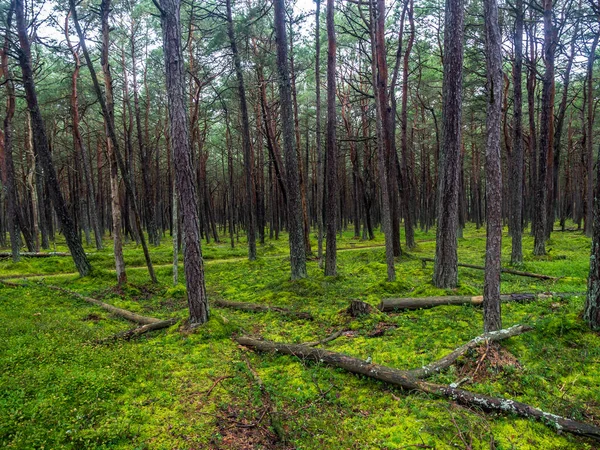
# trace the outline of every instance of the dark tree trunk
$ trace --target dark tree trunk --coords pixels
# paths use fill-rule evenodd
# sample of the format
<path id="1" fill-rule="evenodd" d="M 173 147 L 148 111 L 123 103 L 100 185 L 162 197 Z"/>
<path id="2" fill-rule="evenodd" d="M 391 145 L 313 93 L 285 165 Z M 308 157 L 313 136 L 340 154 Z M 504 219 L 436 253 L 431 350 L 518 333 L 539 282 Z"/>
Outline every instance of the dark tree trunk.
<path id="1" fill-rule="evenodd" d="M 238 90 L 242 127 L 242 144 L 245 170 L 246 192 L 247 208 L 244 208 L 248 211 L 247 220 L 248 257 L 251 261 L 256 259 L 256 204 L 255 187 L 253 179 L 253 158 L 251 144 L 249 121 L 245 87 L 240 57 L 238 52 L 237 45 L 235 38 L 234 27 L 231 8 L 231 0 L 226 0 L 228 28 L 228 33 L 238 85 Z"/>
<path id="2" fill-rule="evenodd" d="M 291 279 L 298 279 L 307 277 L 305 246 L 298 163 L 294 131 L 293 110 L 290 79 L 288 67 L 288 51 L 285 21 L 285 7 L 284 0 L 274 0 L 274 21 L 277 43 L 277 66 L 280 97 L 280 110 L 286 170 L 287 186 L 287 208 L 288 214 L 287 218 L 289 237 L 291 268 Z"/>
<path id="3" fill-rule="evenodd" d="M 20 248 L 21 244 L 18 214 L 18 204 L 13 155 L 13 119 L 15 111 L 15 97 L 14 86 L 12 80 L 12 75 L 9 71 L 8 59 L 9 41 L 8 36 L 5 41 L 1 57 L 2 72 L 5 78 L 6 94 L 6 110 L 3 127 L 4 133 L 3 139 L 4 161 L 4 167 L 0 167 L 2 171 L 2 182 L 6 189 L 7 217 L 7 222 L 11 244 L 12 261 L 17 263 L 20 259 Z M 8 12 L 7 28 L 9 31 L 12 15 L 12 8 Z"/>
<path id="4" fill-rule="evenodd" d="M 587 178 L 587 194 L 585 202 L 586 206 L 586 211 L 584 227 L 587 236 L 593 236 L 593 224 L 595 223 L 594 210 L 594 173 L 593 168 L 594 164 L 593 143 L 594 102 L 593 87 L 593 69 L 596 51 L 600 36 L 600 32 L 595 34 L 588 57 L 586 83 L 587 95 L 585 108 L 586 124 L 586 156 L 587 162 L 586 166 Z"/>
<path id="5" fill-rule="evenodd" d="M 192 324 L 203 324 L 209 319 L 209 309 L 205 285 L 203 264 L 200 241 L 197 191 L 194 182 L 187 116 L 185 101 L 186 97 L 184 63 L 181 45 L 180 0 L 160 0 L 161 23 L 163 32 L 163 45 L 165 57 L 166 79 L 170 127 L 170 140 L 174 154 L 177 188 L 183 221 L 184 253 L 184 268 L 185 272 L 190 320 Z"/>
<path id="6" fill-rule="evenodd" d="M 316 168 L 317 172 L 316 177 L 317 182 L 316 203 L 317 234 L 318 244 L 318 252 L 317 256 L 320 264 L 322 264 L 323 256 L 323 210 L 324 182 L 322 141 L 321 136 L 321 97 L 320 74 L 320 53 L 321 49 L 320 38 L 320 0 L 316 0 L 316 32 L 315 45 L 316 49 L 315 64 L 315 78 L 316 100 L 316 149 L 317 163 Z"/>
<path id="7" fill-rule="evenodd" d="M 497 0 L 484 0 L 485 36 L 487 83 L 486 152 L 486 205 L 487 227 L 483 309 L 485 332 L 501 330 L 500 282 L 501 266 L 502 218 L 502 171 L 500 154 L 502 103 L 502 39 L 498 19 L 498 9 Z"/>
<path id="8" fill-rule="evenodd" d="M 553 146 L 554 96 L 554 74 L 555 32 L 553 23 L 552 0 L 544 0 L 544 56 L 545 72 L 543 78 L 540 123 L 539 173 L 536 197 L 536 204 L 538 211 L 534 232 L 534 255 L 543 255 L 547 252 L 545 246 L 546 238 L 546 214 L 548 206 L 548 191 L 547 187 L 548 169 L 548 156 Z"/>
<path id="9" fill-rule="evenodd" d="M 446 0 L 444 42 L 443 73 L 442 138 L 440 169 L 438 184 L 438 204 L 436 246 L 436 260 L 434 269 L 433 282 L 436 287 L 445 288 L 451 288 L 456 287 L 458 282 L 457 255 L 458 204 L 460 163 L 462 100 L 462 83 L 464 16 L 464 0 Z"/>
<path id="10" fill-rule="evenodd" d="M 512 240 L 511 263 L 516 264 L 521 263 L 523 259 L 522 248 L 522 230 L 523 190 L 523 149 L 522 136 L 523 132 L 522 127 L 522 82 L 523 28 L 523 0 L 516 0 L 515 9 L 514 50 L 513 83 L 514 96 L 513 137 L 513 145 L 511 169 L 511 221 L 510 228 Z"/>
<path id="11" fill-rule="evenodd" d="M 20 45 L 18 53 L 22 74 L 27 103 L 32 122 L 34 149 L 42 167 L 50 190 L 50 196 L 57 216 L 61 224 L 63 233 L 77 269 L 81 276 L 85 276 L 91 271 L 91 266 L 87 258 L 72 219 L 69 215 L 67 205 L 61 192 L 56 172 L 53 164 L 45 128 L 40 109 L 38 104 L 31 60 L 31 53 L 23 0 L 15 0 L 15 8 L 16 22 Z"/>
<path id="12" fill-rule="evenodd" d="M 118 141 L 114 125 L 114 118 L 107 106 L 97 77 L 96 72 L 88 51 L 84 35 L 78 20 L 75 4 L 75 0 L 69 0 L 70 9 L 83 53 L 91 76 L 95 92 L 105 118 L 109 138 L 112 142 L 116 159 L 124 181 L 126 193 L 129 198 L 135 217 L 136 227 L 143 250 L 148 271 L 152 282 L 156 283 L 157 281 L 150 257 L 142 227 L 139 211 L 136 200 L 131 179 L 124 161 L 119 149 Z"/>
<path id="13" fill-rule="evenodd" d="M 102 228 L 98 219 L 94 185 L 91 168 L 91 164 L 88 150 L 82 138 L 79 127 L 80 118 L 77 86 L 80 69 L 80 58 L 78 52 L 73 47 L 69 38 L 68 25 L 70 12 L 65 19 L 65 35 L 67 43 L 75 62 L 75 67 L 72 76 L 71 109 L 71 113 L 73 132 L 73 138 L 75 150 L 82 162 L 85 182 L 85 192 L 89 205 L 89 210 L 90 218 L 94 232 L 95 242 L 97 250 L 103 249 L 102 234 Z"/>
<path id="14" fill-rule="evenodd" d="M 337 221 L 338 210 L 337 205 L 338 186 L 337 177 L 337 172 L 338 160 L 336 138 L 336 105 L 335 101 L 336 91 L 336 41 L 334 17 L 334 0 L 327 0 L 327 29 L 328 43 L 327 68 L 327 179 L 326 228 L 327 228 L 326 243 L 326 252 L 325 275 L 331 276 L 335 276 L 337 272 L 336 261 L 336 243 Z"/>

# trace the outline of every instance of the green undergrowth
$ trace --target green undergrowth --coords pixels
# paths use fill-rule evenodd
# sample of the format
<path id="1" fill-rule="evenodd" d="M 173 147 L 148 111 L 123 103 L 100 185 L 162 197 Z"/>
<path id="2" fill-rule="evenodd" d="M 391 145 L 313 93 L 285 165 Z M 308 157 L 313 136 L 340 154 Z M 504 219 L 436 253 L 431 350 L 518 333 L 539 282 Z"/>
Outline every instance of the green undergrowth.
<path id="1" fill-rule="evenodd" d="M 314 259 L 308 262 L 308 279 L 290 282 L 286 236 L 259 246 L 259 260 L 248 262 L 243 240 L 232 250 L 229 243 L 203 245 L 209 298 L 276 305 L 313 313 L 314 321 L 299 320 L 276 312 L 252 313 L 213 307 L 209 323 L 190 332 L 180 327 L 186 316 L 186 295 L 184 285 L 172 286 L 172 253 L 168 236 L 160 247 L 150 247 L 160 284 L 150 285 L 140 247 L 128 243 L 125 251 L 129 284 L 116 290 L 109 241 L 101 252 L 88 248 L 95 276 L 79 278 L 69 258 L 25 259 L 17 264 L 0 260 L 0 276 L 24 283 L 24 287 L 0 287 L 0 448 L 141 449 L 267 448 L 334 449 L 467 448 L 524 449 L 592 449 L 592 441 L 558 433 L 538 422 L 462 408 L 447 400 L 416 392 L 405 393 L 376 381 L 289 356 L 253 353 L 236 345 L 231 336 L 247 333 L 276 341 L 299 343 L 318 340 L 341 328 L 348 331 L 325 348 L 405 370 L 430 363 L 482 332 L 481 308 L 448 306 L 393 314 L 374 313 L 354 320 L 344 313 L 351 299 L 360 299 L 376 306 L 383 297 L 419 297 L 450 294 L 480 295 L 483 287 L 483 271 L 460 268 L 458 290 L 438 290 L 431 285 L 432 265 L 423 268 L 419 258 L 435 255 L 435 230 L 415 234 L 419 245 L 397 261 L 397 282 L 388 283 L 381 235 L 376 241 L 359 241 L 348 231 L 339 240 L 338 277 L 325 277 Z M 587 330 L 580 317 L 585 298 L 503 304 L 503 322 L 506 327 L 519 323 L 532 325 L 535 330 L 503 342 L 503 348 L 519 362 L 498 371 L 490 369 L 462 387 L 481 393 L 511 398 L 578 420 L 600 424 L 600 336 Z M 562 277 L 556 282 L 503 275 L 502 292 L 584 292 L 586 285 L 590 241 L 578 232 L 554 233 L 547 258 L 532 257 L 532 238 L 524 236 L 525 260 L 519 269 Z M 99 343 L 104 339 L 133 325 L 79 299 L 44 287 L 44 283 L 64 287 L 138 313 L 159 318 L 181 317 L 179 325 L 127 342 Z M 483 265 L 486 230 L 468 226 L 459 242 L 459 261 Z M 469 361 L 476 363 L 476 355 L 469 356 L 431 381 L 448 384 L 463 378 Z M 252 372 L 259 375 L 277 414 L 265 415 L 265 399 Z M 503 265 L 509 266 L 510 238 L 504 238 Z M 34 279 L 18 280 L 28 275 L 40 275 Z"/>

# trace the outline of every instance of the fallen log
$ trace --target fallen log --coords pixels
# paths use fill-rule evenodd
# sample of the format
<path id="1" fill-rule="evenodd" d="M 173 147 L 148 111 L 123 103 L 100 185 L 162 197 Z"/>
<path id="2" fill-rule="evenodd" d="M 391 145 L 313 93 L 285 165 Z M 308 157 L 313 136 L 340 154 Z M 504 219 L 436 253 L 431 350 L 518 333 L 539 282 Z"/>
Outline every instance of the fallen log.
<path id="1" fill-rule="evenodd" d="M 547 275 L 528 272 L 505 268 L 501 268 L 501 272 L 514 275 L 534 278 L 538 279 L 555 281 L 560 278 Z M 464 263 L 458 263 L 457 266 L 468 268 L 480 270 L 485 270 L 485 267 L 477 265 Z M 427 262 L 435 262 L 434 258 L 420 258 L 424 268 Z"/>
<path id="2" fill-rule="evenodd" d="M 469 350 L 474 348 L 486 341 L 491 342 L 497 342 L 515 336 L 534 329 L 527 325 L 515 325 L 510 328 L 491 332 L 487 332 L 477 337 L 457 348 L 447 355 L 440 359 L 420 368 L 413 369 L 406 371 L 406 376 L 419 379 L 427 378 L 451 366 L 455 361 Z"/>
<path id="3" fill-rule="evenodd" d="M 72 254 L 65 252 L 20 252 L 19 255 L 23 257 L 35 258 L 58 257 L 70 257 Z M 12 257 L 12 252 L 0 252 L 0 258 L 7 258 Z"/>
<path id="4" fill-rule="evenodd" d="M 575 421 L 571 419 L 548 413 L 529 405 L 509 399 L 482 395 L 454 387 L 427 382 L 410 376 L 410 372 L 370 363 L 364 360 L 346 355 L 322 349 L 298 345 L 265 341 L 243 336 L 235 338 L 239 344 L 262 352 L 277 352 L 323 363 L 394 385 L 408 391 L 418 390 L 440 397 L 448 398 L 466 406 L 480 408 L 484 410 L 515 414 L 522 417 L 535 419 L 552 426 L 559 432 L 563 431 L 600 441 L 600 428 L 592 425 Z"/>
<path id="5" fill-rule="evenodd" d="M 174 325 L 179 321 L 175 318 L 170 319 L 164 320 L 147 324 L 140 327 L 128 330 L 114 335 L 109 337 L 102 340 L 102 342 L 105 342 L 117 340 L 130 340 L 137 337 L 149 332 L 167 328 Z"/>
<path id="6" fill-rule="evenodd" d="M 383 312 L 391 312 L 401 310 L 411 310 L 448 305 L 462 305 L 466 304 L 479 305 L 483 304 L 483 296 L 436 296 L 438 297 L 394 298 L 386 298 L 381 300 L 378 309 Z M 501 294 L 501 302 L 522 302 L 548 299 L 551 298 L 565 298 L 580 295 L 585 295 L 585 293 L 515 293 L 511 294 Z"/>
<path id="7" fill-rule="evenodd" d="M 272 311 L 306 320 L 313 320 L 312 314 L 308 312 L 297 311 L 282 307 L 275 306 L 241 302 L 233 302 L 222 299 L 212 299 L 211 301 L 213 305 L 219 307 L 235 309 L 250 312 L 267 312 Z"/>
<path id="8" fill-rule="evenodd" d="M 100 307 L 108 311 L 129 321 L 145 325 L 161 322 L 161 319 L 151 317 L 143 316 L 121 308 L 119 308 L 109 304 L 93 298 L 85 296 L 74 291 L 57 286 L 37 283 L 49 289 L 61 292 L 84 301 Z"/>

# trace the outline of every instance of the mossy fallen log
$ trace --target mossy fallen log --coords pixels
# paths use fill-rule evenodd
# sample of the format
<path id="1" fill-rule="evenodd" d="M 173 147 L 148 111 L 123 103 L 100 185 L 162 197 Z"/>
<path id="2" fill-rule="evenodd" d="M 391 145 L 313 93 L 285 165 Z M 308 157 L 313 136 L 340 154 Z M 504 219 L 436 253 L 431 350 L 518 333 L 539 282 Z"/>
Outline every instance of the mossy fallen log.
<path id="1" fill-rule="evenodd" d="M 501 273 L 505 273 L 519 276 L 528 277 L 544 280 L 548 280 L 555 281 L 559 279 L 559 277 L 555 277 L 543 274 L 540 274 L 529 272 L 505 268 L 501 268 Z M 479 270 L 485 270 L 486 267 L 477 265 L 464 263 L 458 263 L 457 266 L 462 267 L 469 268 Z M 425 258 L 420 258 L 424 268 L 427 262 L 435 262 L 435 259 L 431 258 L 427 258 L 423 257 Z"/>
<path id="2" fill-rule="evenodd" d="M 20 252 L 19 254 L 21 257 L 36 258 L 59 257 L 71 257 L 71 254 L 66 252 Z M 0 258 L 5 258 L 12 257 L 12 252 L 0 252 Z"/>
<path id="3" fill-rule="evenodd" d="M 141 324 L 143 325 L 161 322 L 161 319 L 140 315 L 130 311 L 120 308 L 90 297 L 85 296 L 74 291 L 57 286 L 40 283 L 40 285 L 52 290 L 58 291 L 100 307 L 116 315 L 132 322 Z"/>
<path id="4" fill-rule="evenodd" d="M 174 325 L 178 322 L 178 319 L 174 318 L 169 319 L 151 323 L 113 335 L 104 339 L 100 342 L 108 342 L 118 340 L 130 340 L 137 337 L 149 332 L 158 330 L 170 327 Z"/>
<path id="5" fill-rule="evenodd" d="M 395 298 L 386 298 L 381 300 L 378 309 L 383 312 L 391 312 L 401 310 L 410 310 L 449 305 L 462 305 L 466 304 L 479 305 L 483 304 L 483 296 L 435 296 L 433 297 Z M 543 300 L 551 298 L 565 298 L 580 295 L 585 295 L 585 293 L 515 293 L 511 294 L 501 294 L 501 302 L 523 302 L 539 300 Z"/>
<path id="6" fill-rule="evenodd" d="M 524 403 L 504 398 L 487 396 L 448 385 L 443 385 L 427 382 L 410 375 L 411 371 L 404 371 L 377 364 L 373 364 L 361 359 L 323 349 L 284 343 L 277 343 L 243 336 L 235 338 L 238 343 L 249 348 L 264 352 L 276 352 L 293 356 L 306 360 L 311 360 L 347 370 L 349 372 L 369 377 L 400 388 L 407 391 L 418 390 L 440 397 L 447 398 L 469 407 L 476 407 L 486 411 L 492 411 L 517 415 L 523 417 L 538 420 L 551 426 L 559 432 L 567 432 L 600 441 L 600 428 L 593 425 L 580 422 L 564 417 L 549 413 Z"/>

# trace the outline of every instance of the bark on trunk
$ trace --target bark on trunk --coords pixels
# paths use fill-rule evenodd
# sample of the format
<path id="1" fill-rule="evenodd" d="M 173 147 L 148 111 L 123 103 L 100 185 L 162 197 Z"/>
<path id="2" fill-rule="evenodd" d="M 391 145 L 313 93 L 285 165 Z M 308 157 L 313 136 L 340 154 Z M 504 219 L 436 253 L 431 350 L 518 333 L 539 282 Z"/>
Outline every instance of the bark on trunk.
<path id="1" fill-rule="evenodd" d="M 442 139 L 440 169 L 438 183 L 438 202 L 436 246 L 436 253 L 433 280 L 435 286 L 441 288 L 453 288 L 457 286 L 458 280 L 457 230 L 458 226 L 458 205 L 461 137 L 462 93 L 463 42 L 464 26 L 464 0 L 446 0 L 444 40 L 443 74 Z"/>
<path id="2" fill-rule="evenodd" d="M 190 320 L 192 324 L 203 324 L 209 319 L 209 309 L 204 277 L 204 272 L 200 240 L 200 228 L 199 224 L 197 191 L 194 184 L 194 175 L 192 166 L 187 115 L 185 101 L 186 97 L 184 63 L 181 45 L 180 0 L 160 0 L 159 6 L 163 36 L 170 129 L 170 141 L 173 148 L 178 192 L 183 220 L 184 256 L 184 268 L 185 272 Z"/>
<path id="3" fill-rule="evenodd" d="M 502 80 L 503 76 L 501 48 L 502 40 L 498 19 L 498 6 L 496 0 L 484 0 L 487 85 L 486 150 L 486 205 L 487 227 L 483 311 L 485 332 L 495 331 L 501 329 L 501 313 L 500 288 L 502 228 L 502 173 L 500 152 L 502 104 Z"/>
<path id="4" fill-rule="evenodd" d="M 238 86 L 238 94 L 239 98 L 242 130 L 242 142 L 246 188 L 247 212 L 247 224 L 248 256 L 251 261 L 256 259 L 256 202 L 255 187 L 253 179 L 253 158 L 251 145 L 250 130 L 246 93 L 241 63 L 240 57 L 238 52 L 234 29 L 231 6 L 231 0 L 226 0 L 228 30 L 228 34 L 231 48 Z"/>
<path id="5" fill-rule="evenodd" d="M 291 267 L 291 279 L 307 278 L 305 246 L 298 164 L 295 140 L 290 78 L 288 67 L 288 51 L 285 20 L 285 5 L 284 0 L 274 0 L 274 22 L 277 44 L 277 65 L 280 100 L 280 111 L 287 183 L 287 218 L 289 238 Z"/>
<path id="6" fill-rule="evenodd" d="M 392 298 L 382 299 L 378 307 L 382 312 L 390 312 L 402 310 L 409 310 L 429 308 L 438 306 L 471 304 L 472 305 L 482 305 L 483 301 L 483 296 L 442 296 L 438 297 L 408 298 Z M 523 302 L 528 301 L 543 300 L 551 298 L 567 298 L 579 295 L 584 295 L 584 293 L 518 293 L 514 294 L 501 294 L 499 299 L 503 302 Z"/>
<path id="7" fill-rule="evenodd" d="M 446 386 L 423 381 L 410 375 L 410 371 L 404 371 L 372 363 L 361 359 L 322 349 L 299 345 L 281 343 L 259 340 L 247 337 L 239 337 L 235 340 L 241 345 L 264 352 L 276 352 L 293 356 L 305 360 L 310 360 L 346 370 L 346 371 L 382 381 L 388 384 L 395 385 L 408 392 L 416 390 L 425 392 L 438 397 L 448 398 L 461 404 L 486 410 L 512 414 L 527 418 L 533 418 L 549 425 L 559 431 L 564 431 L 600 441 L 600 428 L 589 424 L 582 423 L 563 417 L 548 413 L 523 403 L 508 399 L 483 395 L 457 388 L 452 385 Z"/>
<path id="8" fill-rule="evenodd" d="M 20 45 L 18 53 L 22 74 L 27 103 L 32 122 L 34 146 L 36 154 L 44 171 L 50 192 L 50 197 L 75 264 L 81 276 L 85 276 L 91 271 L 91 266 L 87 258 L 72 219 L 69 215 L 67 205 L 61 192 L 51 155 L 43 119 L 38 103 L 31 60 L 31 52 L 23 0 L 15 0 L 15 12 L 17 29 Z"/>
<path id="9" fill-rule="evenodd" d="M 522 115 L 522 76 L 523 34 L 523 0 L 516 0 L 515 5 L 514 55 L 513 78 L 513 88 L 514 104 L 513 108 L 514 112 L 513 119 L 513 151 L 511 157 L 511 182 L 510 186 L 511 194 L 511 221 L 510 228 L 512 241 L 511 260 L 511 264 L 518 264 L 523 261 L 522 246 L 522 224 L 523 220 L 522 216 L 523 204 L 523 170 Z"/>
<path id="10" fill-rule="evenodd" d="M 336 137 L 336 105 L 335 101 L 336 93 L 336 41 L 334 15 L 334 0 L 327 0 L 327 30 L 328 42 L 327 65 L 327 162 L 327 186 L 326 227 L 327 231 L 326 240 L 326 251 L 325 276 L 335 276 L 337 273 L 336 256 L 336 239 L 338 212 L 338 204 L 337 200 L 338 192 L 338 184 L 337 177 L 338 161 Z"/>

